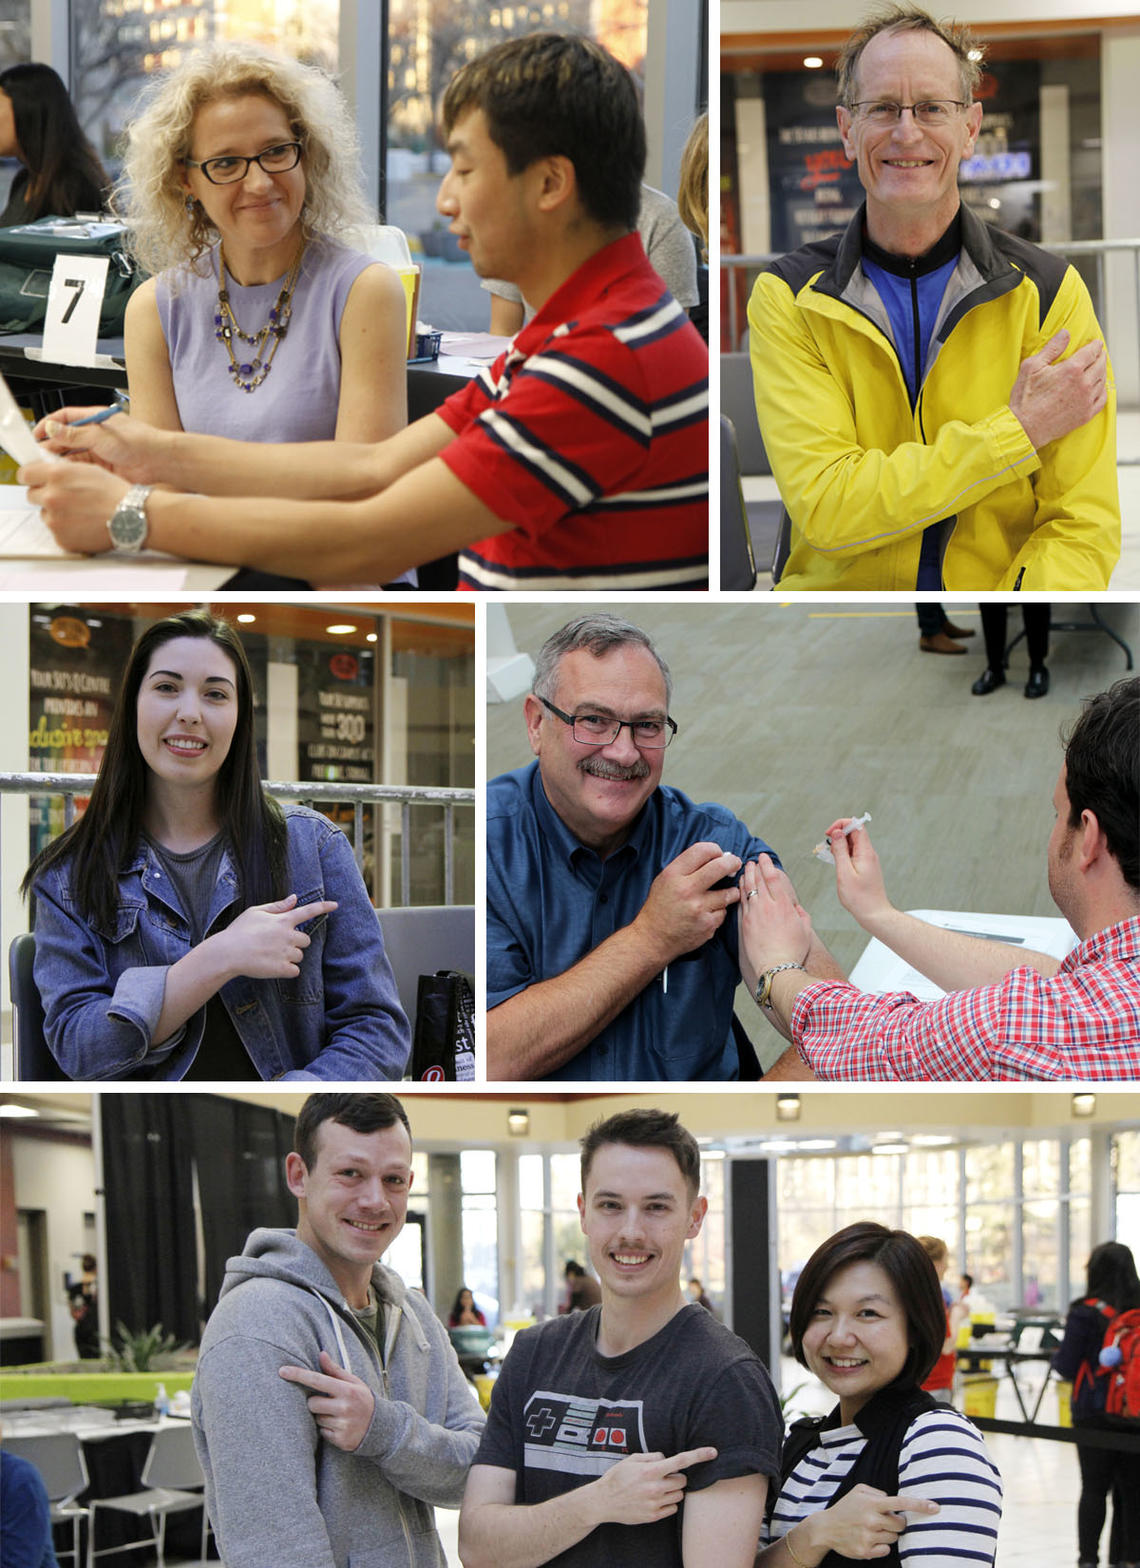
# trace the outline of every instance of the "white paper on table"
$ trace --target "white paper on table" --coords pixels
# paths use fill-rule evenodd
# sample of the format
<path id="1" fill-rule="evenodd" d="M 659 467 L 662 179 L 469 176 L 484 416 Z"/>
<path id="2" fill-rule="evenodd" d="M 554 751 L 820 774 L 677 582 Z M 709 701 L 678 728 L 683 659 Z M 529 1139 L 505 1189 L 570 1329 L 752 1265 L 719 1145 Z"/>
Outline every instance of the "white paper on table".
<path id="1" fill-rule="evenodd" d="M 446 356 L 464 358 L 479 363 L 492 364 L 509 346 L 512 338 L 486 333 L 465 332 L 443 332 L 440 352 Z"/>
<path id="2" fill-rule="evenodd" d="M 0 509 L 0 558 L 65 559 L 78 559 L 77 553 L 65 551 L 58 543 L 43 520 L 38 507 L 24 505 L 17 507 Z"/>
<path id="3" fill-rule="evenodd" d="M 19 408 L 4 377 L 0 373 L 0 445 L 18 463 L 22 465 L 43 460 L 59 460 L 58 455 L 49 451 L 35 439 L 31 429 Z"/>

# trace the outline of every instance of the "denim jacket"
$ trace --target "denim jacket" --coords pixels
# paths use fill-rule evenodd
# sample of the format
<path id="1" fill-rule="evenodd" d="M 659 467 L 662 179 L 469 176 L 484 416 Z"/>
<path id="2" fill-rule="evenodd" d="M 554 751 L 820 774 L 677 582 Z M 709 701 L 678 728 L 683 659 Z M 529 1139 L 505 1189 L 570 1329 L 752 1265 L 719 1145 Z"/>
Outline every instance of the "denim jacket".
<path id="1" fill-rule="evenodd" d="M 311 937 L 296 978 L 285 980 L 235 977 L 219 993 L 234 1027 L 262 1079 L 356 1080 L 401 1077 L 410 1052 L 409 1028 L 383 946 L 379 923 L 345 835 L 324 816 L 305 807 L 287 805 L 287 888 L 302 904 L 325 899 L 337 900 L 338 908 L 298 927 Z M 204 1006 L 163 1042 L 151 1038 L 163 1007 L 167 969 L 190 950 L 190 926 L 171 885 L 152 849 L 143 841 L 119 879 L 119 899 L 110 927 L 96 928 L 80 912 L 71 893 L 68 864 L 52 867 L 35 885 L 35 980 L 44 1003 L 46 1041 L 65 1072 L 74 1079 L 182 1079 L 204 1038 Z M 224 850 L 204 931 L 211 934 L 239 896 L 235 868 Z"/>

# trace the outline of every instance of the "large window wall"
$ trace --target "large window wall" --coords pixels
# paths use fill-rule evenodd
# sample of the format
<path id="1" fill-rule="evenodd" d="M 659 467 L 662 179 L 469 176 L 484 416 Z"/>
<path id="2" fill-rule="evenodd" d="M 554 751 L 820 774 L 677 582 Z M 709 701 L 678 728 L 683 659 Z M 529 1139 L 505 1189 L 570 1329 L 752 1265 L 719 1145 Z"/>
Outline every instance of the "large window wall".
<path id="1" fill-rule="evenodd" d="M 706 4 L 663 0 L 652 11 L 647 0 L 537 0 L 507 5 L 498 0 L 39 0 L 31 14 L 26 0 L 0 3 L 0 24 L 10 12 L 10 26 L 0 29 L 0 60 L 37 58 L 53 64 L 69 84 L 82 123 L 112 176 L 119 175 L 121 136 L 148 77 L 178 64 L 190 51 L 208 42 L 244 40 L 281 50 L 333 73 L 355 109 L 367 194 L 385 221 L 403 228 L 424 271 L 420 315 L 443 329 L 485 329 L 489 319 L 489 299 L 434 204 L 446 160 L 435 123 L 439 97 L 454 70 L 498 41 L 543 29 L 583 32 L 604 42 L 644 84 L 650 155 L 648 181 L 674 193 L 681 149 L 693 119 L 707 103 Z M 9 160 L 0 166 L 0 195 L 17 166 Z"/>
<path id="2" fill-rule="evenodd" d="M 836 1230 L 857 1219 L 871 1217 L 916 1233 L 942 1236 L 951 1254 L 950 1273 L 970 1272 L 979 1293 L 998 1310 L 1061 1310 L 1080 1290 L 1089 1249 L 1105 1236 L 1092 1234 L 1093 1190 L 1100 1179 L 1109 1180 L 1108 1208 L 1118 1238 L 1135 1232 L 1140 1200 L 1140 1134 L 1124 1130 L 1117 1135 L 1013 1138 L 940 1148 L 905 1145 L 896 1153 L 859 1152 L 781 1157 L 777 1170 L 778 1258 L 786 1289 L 790 1288 L 811 1251 Z"/>

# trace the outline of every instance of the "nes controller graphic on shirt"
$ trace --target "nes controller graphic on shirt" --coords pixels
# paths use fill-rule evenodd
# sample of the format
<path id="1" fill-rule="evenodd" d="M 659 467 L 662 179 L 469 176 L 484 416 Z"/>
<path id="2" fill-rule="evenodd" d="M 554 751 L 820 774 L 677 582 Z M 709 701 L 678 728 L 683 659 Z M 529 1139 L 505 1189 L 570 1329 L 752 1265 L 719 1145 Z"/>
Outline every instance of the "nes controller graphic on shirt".
<path id="1" fill-rule="evenodd" d="M 546 1391 L 536 1391 L 528 1399 L 524 1414 L 525 1442 L 525 1463 L 528 1468 L 552 1470 L 594 1479 L 629 1454 L 649 1451 L 644 1435 L 643 1402 L 598 1400 Z"/>

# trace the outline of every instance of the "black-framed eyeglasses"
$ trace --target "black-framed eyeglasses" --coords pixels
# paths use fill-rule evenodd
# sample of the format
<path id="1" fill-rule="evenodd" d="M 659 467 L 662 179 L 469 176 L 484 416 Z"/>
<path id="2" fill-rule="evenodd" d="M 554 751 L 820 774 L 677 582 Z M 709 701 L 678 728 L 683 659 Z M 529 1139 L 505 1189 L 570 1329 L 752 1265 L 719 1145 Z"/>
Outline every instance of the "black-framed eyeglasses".
<path id="1" fill-rule="evenodd" d="M 588 745 L 607 745 L 616 740 L 622 728 L 629 727 L 634 744 L 640 749 L 662 749 L 668 746 L 679 729 L 676 723 L 670 716 L 623 721 L 608 715 L 588 712 L 572 715 L 563 711 L 543 697 L 539 697 L 540 702 L 551 712 L 571 728 L 575 741 Z"/>
<path id="2" fill-rule="evenodd" d="M 912 104 L 902 104 L 892 101 L 864 101 L 849 106 L 852 113 L 857 114 L 864 122 L 876 125 L 894 125 L 900 121 L 904 110 L 909 110 L 917 123 L 925 127 L 933 128 L 951 123 L 957 110 L 969 106 L 965 101 L 938 99 L 931 99 Z"/>
<path id="3" fill-rule="evenodd" d="M 236 155 L 222 155 L 199 162 L 189 158 L 182 159 L 185 166 L 198 168 L 211 183 L 222 185 L 239 182 L 245 178 L 251 164 L 256 163 L 267 173 L 275 174 L 287 172 L 296 167 L 302 155 L 303 145 L 299 140 L 274 145 L 251 157 Z"/>

